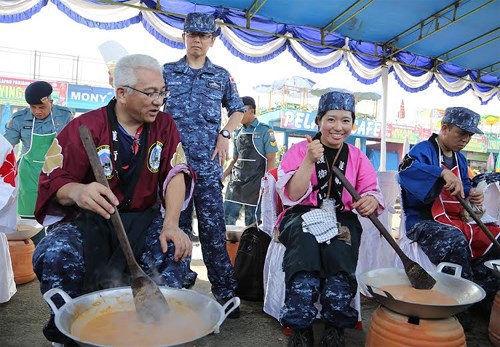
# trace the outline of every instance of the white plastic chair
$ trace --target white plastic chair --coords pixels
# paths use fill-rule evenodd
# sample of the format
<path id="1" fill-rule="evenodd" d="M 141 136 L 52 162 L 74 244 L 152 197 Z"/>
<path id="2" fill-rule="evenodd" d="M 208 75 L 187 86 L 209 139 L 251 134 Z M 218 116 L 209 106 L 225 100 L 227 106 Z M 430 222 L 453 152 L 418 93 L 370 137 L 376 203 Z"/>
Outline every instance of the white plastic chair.
<path id="1" fill-rule="evenodd" d="M 279 316 L 280 310 L 284 304 L 285 296 L 285 274 L 283 271 L 282 266 L 284 255 L 286 249 L 277 239 L 274 227 L 278 214 L 282 211 L 281 201 L 277 195 L 275 187 L 276 183 L 276 176 L 268 172 L 262 180 L 261 191 L 263 230 L 271 235 L 272 239 L 267 251 L 263 274 L 264 278 L 264 304 L 263 311 L 279 321 Z M 360 292 L 358 290 L 351 304 L 358 312 L 358 325 L 361 325 L 361 311 Z M 321 309 L 321 305 L 318 300 L 315 304 L 319 312 Z"/>
<path id="2" fill-rule="evenodd" d="M 489 183 L 484 193 L 484 200 L 483 204 L 486 210 L 486 214 L 496 219 L 498 224 L 500 220 L 500 182 L 496 181 L 497 182 Z"/>

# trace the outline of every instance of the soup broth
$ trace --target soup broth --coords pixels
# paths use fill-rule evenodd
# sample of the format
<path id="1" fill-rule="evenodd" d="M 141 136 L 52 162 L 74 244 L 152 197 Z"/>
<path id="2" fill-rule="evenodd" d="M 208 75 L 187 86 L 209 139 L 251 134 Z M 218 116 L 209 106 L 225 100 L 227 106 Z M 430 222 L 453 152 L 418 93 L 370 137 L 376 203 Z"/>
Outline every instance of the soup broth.
<path id="1" fill-rule="evenodd" d="M 181 304 L 169 299 L 170 313 L 160 321 L 150 324 L 142 323 L 138 318 L 135 309 L 118 311 L 110 307 L 104 310 L 94 317 L 89 320 L 88 314 L 96 314 L 89 311 L 84 313 L 77 318 L 71 327 L 71 334 L 75 336 L 80 340 L 89 342 L 100 345 L 123 346 L 140 346 L 149 347 L 154 346 L 173 345 L 181 342 L 194 340 L 209 333 L 208 328 L 199 316 L 192 310 L 188 309 Z"/>
<path id="2" fill-rule="evenodd" d="M 436 290 L 435 289 L 427 290 L 416 289 L 407 284 L 402 284 L 400 285 L 391 285 L 383 286 L 380 288 L 388 292 L 397 300 L 405 302 L 409 302 L 413 303 L 431 305 L 456 305 L 460 303 L 454 298 L 446 294 Z"/>

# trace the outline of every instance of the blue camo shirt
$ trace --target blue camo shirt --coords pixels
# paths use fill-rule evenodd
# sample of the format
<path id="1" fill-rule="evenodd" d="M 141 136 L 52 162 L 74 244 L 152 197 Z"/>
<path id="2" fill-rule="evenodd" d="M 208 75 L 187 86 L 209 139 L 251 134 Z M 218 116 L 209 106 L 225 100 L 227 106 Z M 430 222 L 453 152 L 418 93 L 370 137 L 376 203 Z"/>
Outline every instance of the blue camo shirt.
<path id="1" fill-rule="evenodd" d="M 188 65 L 185 56 L 180 61 L 164 64 L 163 69 L 163 75 L 170 93 L 165 106 L 165 111 L 171 114 L 178 128 L 189 165 L 193 168 L 197 175 L 208 176 L 216 175 L 222 177 L 222 168 L 219 164 L 217 158 L 209 160 L 215 148 L 221 123 L 221 107 L 225 107 L 230 117 L 236 111 L 245 112 L 245 108 L 239 96 L 236 84 L 227 70 L 214 64 L 207 58 L 204 66 L 199 70 L 193 70 Z"/>
<path id="2" fill-rule="evenodd" d="M 20 142 L 22 143 L 22 150 L 21 154 L 25 154 L 31 146 L 31 137 L 34 117 L 28 107 L 13 114 L 11 119 L 6 126 L 4 137 L 14 146 Z M 35 119 L 34 130 L 35 134 L 48 134 L 54 132 L 54 126 L 57 134 L 63 129 L 65 125 L 69 123 L 73 117 L 72 113 L 68 108 L 56 105 L 52 106 L 51 114 L 44 120 Z M 54 121 L 54 125 L 52 123 L 52 118 Z"/>
<path id="3" fill-rule="evenodd" d="M 253 134 L 253 141 L 255 149 L 264 157 L 268 154 L 272 153 L 276 153 L 278 150 L 273 130 L 269 125 L 260 122 L 256 118 L 252 123 L 247 126 L 242 126 L 235 131 L 233 142 L 234 145 L 233 156 L 239 156 L 236 146 L 236 142 L 239 134 Z"/>

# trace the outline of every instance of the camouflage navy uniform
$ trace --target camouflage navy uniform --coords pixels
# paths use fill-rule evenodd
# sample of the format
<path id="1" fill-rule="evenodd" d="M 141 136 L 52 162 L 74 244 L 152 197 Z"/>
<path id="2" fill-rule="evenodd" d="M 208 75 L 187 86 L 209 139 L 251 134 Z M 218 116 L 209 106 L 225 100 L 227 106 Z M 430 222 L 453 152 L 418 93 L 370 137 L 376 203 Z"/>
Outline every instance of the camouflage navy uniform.
<path id="1" fill-rule="evenodd" d="M 475 241 L 480 237 L 485 237 L 482 231 L 474 234 L 474 239 L 467 238 L 465 231 L 468 227 L 461 229 L 437 219 L 441 216 L 434 213 L 435 203 L 447 199 L 442 197 L 442 190 L 445 182 L 440 176 L 444 166 L 453 172 L 456 171 L 461 180 L 465 196 L 468 196 L 472 185 L 467 172 L 467 159 L 461 152 L 454 152 L 453 156 L 448 159 L 443 155 L 438 143 L 438 135 L 434 134 L 426 141 L 421 142 L 414 146 L 404 158 L 399 168 L 399 179 L 402 189 L 402 204 L 405 215 L 405 225 L 407 236 L 410 240 L 417 242 L 424 252 L 435 265 L 441 262 L 451 262 L 462 266 L 462 277 L 475 282 L 481 286 L 491 298 L 499 288 L 500 282 L 496 276 L 484 265 L 485 261 L 498 258 L 499 254 L 495 247 L 485 248 L 478 252 Z M 477 127 L 479 120 L 479 115 L 472 111 L 461 107 L 446 108 L 442 123 L 452 124 L 469 133 L 482 133 Z M 486 225 L 494 235 L 499 225 L 492 224 Z M 448 216 L 451 211 L 445 210 Z"/>
<path id="2" fill-rule="evenodd" d="M 188 65 L 186 56 L 179 61 L 165 64 L 163 70 L 163 74 L 170 93 L 165 108 L 175 120 L 189 165 L 193 168 L 197 176 L 197 183 L 195 187 L 193 199 L 181 215 L 180 226 L 184 231 L 192 235 L 192 224 L 193 204 L 196 209 L 198 221 L 198 228 L 204 262 L 207 268 L 208 278 L 212 286 L 212 291 L 216 299 L 220 301 L 233 297 L 237 282 L 233 278 L 233 269 L 226 248 L 225 228 L 221 181 L 223 170 L 217 159 L 211 160 L 210 158 L 215 149 L 221 125 L 221 106 L 226 108 L 229 115 L 237 111 L 244 112 L 245 108 L 238 94 L 236 84 L 226 69 L 213 64 L 207 57 L 204 67 L 197 71 L 193 71 Z"/>

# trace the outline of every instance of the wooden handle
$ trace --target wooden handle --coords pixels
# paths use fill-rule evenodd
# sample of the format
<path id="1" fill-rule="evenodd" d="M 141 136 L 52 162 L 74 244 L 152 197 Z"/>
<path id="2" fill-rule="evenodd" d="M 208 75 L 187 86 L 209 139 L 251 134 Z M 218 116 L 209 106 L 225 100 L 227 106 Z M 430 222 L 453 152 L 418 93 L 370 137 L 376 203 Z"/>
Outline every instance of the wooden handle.
<path id="1" fill-rule="evenodd" d="M 109 184 L 96 151 L 96 147 L 89 129 L 85 125 L 79 126 L 79 133 L 95 177 L 97 182 L 109 188 Z M 123 252 L 131 272 L 137 272 L 138 265 L 135 259 L 127 236 L 122 221 L 116 208 L 115 211 L 111 216 L 111 221 Z"/>
<path id="2" fill-rule="evenodd" d="M 368 217 L 375 226 L 388 242 L 400 257 L 403 261 L 407 259 L 407 260 L 412 261 L 407 256 L 401 249 L 394 239 L 376 216 L 374 212 L 368 216 Z M 342 184 L 351 195 L 355 201 L 360 201 L 361 197 L 350 183 L 342 173 L 337 167 L 333 166 L 332 169 L 333 173 L 338 177 Z"/>
<path id="3" fill-rule="evenodd" d="M 461 196 L 457 195 L 456 196 L 457 199 L 460 203 L 470 215 L 480 227 L 494 245 L 500 250 L 500 244 L 491 233 L 489 230 L 479 217 L 472 209 L 470 205 L 466 203 L 466 202 Z"/>

